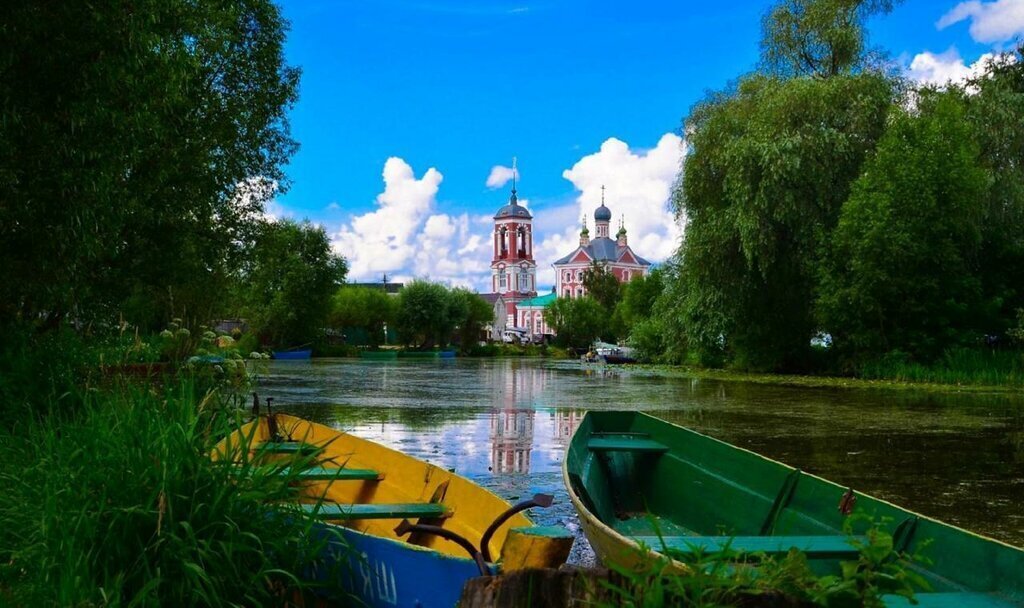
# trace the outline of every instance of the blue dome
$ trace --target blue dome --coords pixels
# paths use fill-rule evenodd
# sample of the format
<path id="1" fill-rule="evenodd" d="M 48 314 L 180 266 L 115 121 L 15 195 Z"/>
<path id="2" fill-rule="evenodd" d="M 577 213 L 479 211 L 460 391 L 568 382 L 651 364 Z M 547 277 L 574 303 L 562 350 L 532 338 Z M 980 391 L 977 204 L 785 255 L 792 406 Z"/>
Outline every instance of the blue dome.
<path id="1" fill-rule="evenodd" d="M 594 214 L 595 221 L 611 221 L 612 217 L 612 214 L 609 208 L 608 208 L 602 202 L 602 206 L 598 207 Z"/>
<path id="2" fill-rule="evenodd" d="M 495 215 L 493 219 L 516 218 L 532 219 L 532 217 L 528 209 L 519 205 L 515 190 L 513 191 L 508 204 L 500 208 Z"/>

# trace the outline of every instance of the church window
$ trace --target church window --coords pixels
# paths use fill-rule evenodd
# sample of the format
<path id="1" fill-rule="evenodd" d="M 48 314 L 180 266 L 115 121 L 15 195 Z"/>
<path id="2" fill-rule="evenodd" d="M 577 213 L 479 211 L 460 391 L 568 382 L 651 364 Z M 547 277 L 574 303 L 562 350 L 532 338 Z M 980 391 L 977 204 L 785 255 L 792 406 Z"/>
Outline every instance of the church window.
<path id="1" fill-rule="evenodd" d="M 498 272 L 499 286 L 501 288 L 507 288 L 507 279 L 506 274 L 504 268 L 500 268 Z"/>
<path id="2" fill-rule="evenodd" d="M 626 271 L 623 271 L 623 280 L 625 281 L 629 281 L 630 279 L 630 273 L 628 270 L 624 270 Z"/>
<path id="3" fill-rule="evenodd" d="M 519 274 L 519 286 L 521 291 L 530 291 L 530 278 L 528 272 L 524 271 Z"/>

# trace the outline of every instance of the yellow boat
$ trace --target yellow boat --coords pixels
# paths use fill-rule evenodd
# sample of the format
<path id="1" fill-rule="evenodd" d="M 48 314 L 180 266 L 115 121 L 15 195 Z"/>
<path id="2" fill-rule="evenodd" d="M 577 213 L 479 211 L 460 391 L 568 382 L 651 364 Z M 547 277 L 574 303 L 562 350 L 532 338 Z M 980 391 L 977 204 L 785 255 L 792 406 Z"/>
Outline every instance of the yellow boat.
<path id="1" fill-rule="evenodd" d="M 530 507 L 550 505 L 551 497 L 543 494 L 513 506 L 471 481 L 452 472 L 356 436 L 289 415 L 273 414 L 254 419 L 220 442 L 212 457 L 237 461 L 247 457 L 282 464 L 282 470 L 302 484 L 298 509 L 341 532 L 349 556 L 348 575 L 338 584 L 369 606 L 455 606 L 466 580 L 478 576 L 535 567 L 557 567 L 566 561 L 574 537 L 561 528 L 535 526 L 522 512 Z M 298 464 L 293 472 L 289 463 Z"/>

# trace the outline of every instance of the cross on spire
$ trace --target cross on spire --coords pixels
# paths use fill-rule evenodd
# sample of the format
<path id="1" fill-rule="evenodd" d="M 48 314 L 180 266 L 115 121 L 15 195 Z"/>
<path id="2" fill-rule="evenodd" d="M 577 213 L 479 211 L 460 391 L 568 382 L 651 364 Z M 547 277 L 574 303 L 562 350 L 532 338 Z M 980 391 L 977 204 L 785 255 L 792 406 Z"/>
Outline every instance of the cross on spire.
<path id="1" fill-rule="evenodd" d="M 516 192 L 517 170 L 517 158 L 514 156 L 512 160 L 512 193 L 515 194 Z"/>
<path id="2" fill-rule="evenodd" d="M 601 201 L 602 207 L 605 203 L 605 185 L 602 184 L 601 188 L 602 192 L 601 197 Z"/>

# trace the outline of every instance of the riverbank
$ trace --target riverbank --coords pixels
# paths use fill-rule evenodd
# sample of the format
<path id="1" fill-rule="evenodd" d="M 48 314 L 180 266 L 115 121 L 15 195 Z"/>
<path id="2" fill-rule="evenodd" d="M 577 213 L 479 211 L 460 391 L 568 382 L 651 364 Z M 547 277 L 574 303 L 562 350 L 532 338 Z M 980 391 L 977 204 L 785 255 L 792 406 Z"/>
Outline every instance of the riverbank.
<path id="1" fill-rule="evenodd" d="M 1017 384 L 980 384 L 889 379 L 874 379 L 838 376 L 808 375 L 744 372 L 729 370 L 657 364 L 631 364 L 622 367 L 633 373 L 664 377 L 706 379 L 791 387 L 870 389 L 956 393 L 1024 393 L 1024 386 Z"/>

